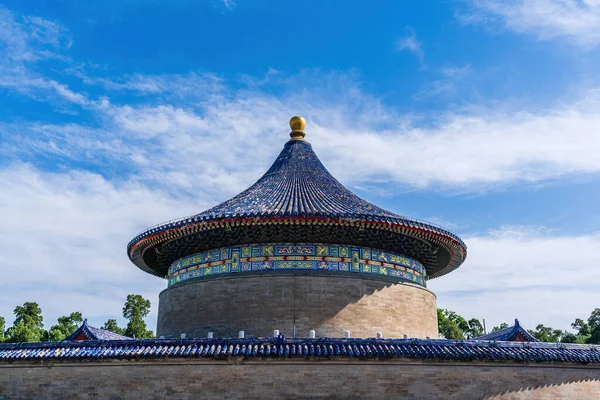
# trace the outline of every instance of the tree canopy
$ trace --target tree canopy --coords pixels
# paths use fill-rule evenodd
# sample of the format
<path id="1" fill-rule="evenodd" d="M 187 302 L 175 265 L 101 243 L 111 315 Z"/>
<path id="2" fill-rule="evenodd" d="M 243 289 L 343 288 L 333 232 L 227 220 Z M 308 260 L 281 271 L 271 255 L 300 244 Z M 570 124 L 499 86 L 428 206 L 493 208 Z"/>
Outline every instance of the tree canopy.
<path id="1" fill-rule="evenodd" d="M 125 335 L 125 331 L 123 328 L 119 327 L 117 322 L 116 319 L 108 319 L 102 327 L 102 329 L 121 335 Z"/>
<path id="2" fill-rule="evenodd" d="M 575 333 L 567 333 L 563 338 L 563 342 L 574 343 L 600 344 L 600 308 L 595 308 L 590 315 L 586 322 L 578 317 L 570 326 L 577 332 Z"/>
<path id="3" fill-rule="evenodd" d="M 580 318 L 575 319 L 571 326 L 576 332 L 575 333 L 552 328 L 541 324 L 536 325 L 535 329 L 527 331 L 537 339 L 544 342 L 580 343 L 581 344 L 600 344 L 600 308 L 595 308 L 587 320 L 587 322 Z M 449 339 L 467 339 L 476 337 L 484 334 L 482 325 L 478 319 L 473 318 L 467 321 L 465 318 L 452 311 L 444 309 L 438 309 L 438 325 L 440 336 Z M 495 332 L 509 327 L 509 323 L 503 323 L 492 328 L 491 332 Z"/>
<path id="4" fill-rule="evenodd" d="M 6 340 L 5 329 L 5 323 L 6 323 L 4 318 L 0 316 L 0 343 L 2 343 Z"/>
<path id="5" fill-rule="evenodd" d="M 542 324 L 538 324 L 534 330 L 528 330 L 529 333 L 537 339 L 543 342 L 561 342 L 563 338 L 567 332 L 549 327 L 547 327 Z"/>
<path id="6" fill-rule="evenodd" d="M 17 306 L 14 310 L 15 319 L 13 325 L 6 330 L 6 320 L 0 316 L 0 342 L 10 342 L 14 343 L 23 342 L 56 341 L 63 340 L 77 330 L 83 321 L 83 316 L 81 312 L 72 312 L 68 315 L 59 317 L 56 324 L 51 326 L 49 330 L 44 329 L 42 310 L 36 302 L 26 302 L 21 306 Z M 122 310 L 124 316 L 128 321 L 127 328 L 124 329 L 118 326 L 116 319 L 109 319 L 102 328 L 119 334 L 139 338 L 154 338 L 154 333 L 147 329 L 144 319 L 150 312 L 151 302 L 140 295 L 129 294 Z"/>
<path id="7" fill-rule="evenodd" d="M 151 302 L 140 295 L 129 294 L 127 298 L 126 302 L 123 308 L 123 317 L 127 319 L 128 323 L 125 329 L 125 335 L 128 336 L 138 338 L 150 338 L 154 337 L 153 331 L 148 331 L 144 318 L 150 313 Z"/>
<path id="8" fill-rule="evenodd" d="M 57 323 L 51 326 L 49 330 L 44 330 L 42 311 L 37 302 L 26 302 L 21 306 L 17 306 L 14 310 L 15 319 L 13 325 L 6 330 L 6 320 L 0 316 L 0 342 L 36 342 L 44 340 L 58 341 L 64 339 L 73 333 L 83 321 L 82 312 L 73 312 L 66 316 L 59 317 Z M 569 332 L 556 329 L 540 324 L 528 332 L 540 341 L 549 342 L 600 344 L 600 308 L 595 308 L 586 320 L 577 317 L 570 327 L 576 332 Z M 115 333 L 136 338 L 154 338 L 154 333 L 148 329 L 144 319 L 150 313 L 151 302 L 138 294 L 129 294 L 122 310 L 122 315 L 128 322 L 126 328 L 119 327 L 116 319 L 108 319 L 102 328 Z M 437 309 L 439 333 L 441 337 L 449 339 L 470 339 L 483 335 L 484 331 L 482 323 L 476 318 L 467 319 L 453 311 L 445 309 Z M 492 328 L 492 332 L 509 327 L 506 322 Z"/>
<path id="9" fill-rule="evenodd" d="M 506 323 L 504 322 L 497 326 L 493 327 L 491 331 L 491 332 L 495 332 L 500 330 L 508 328 L 510 326 Z"/>
<path id="10" fill-rule="evenodd" d="M 83 318 L 81 312 L 73 312 L 68 316 L 63 316 L 58 318 L 58 324 L 51 327 L 47 332 L 45 336 L 45 340 L 56 341 L 62 340 L 71 335 L 79 326 L 83 322 Z"/>
<path id="11" fill-rule="evenodd" d="M 34 342 L 41 341 L 44 335 L 42 311 L 38 304 L 35 302 L 26 302 L 21 306 L 17 306 L 14 311 L 15 319 L 13 326 L 7 330 L 7 342 Z"/>
<path id="12" fill-rule="evenodd" d="M 445 309 L 437 309 L 438 319 L 438 327 L 440 335 L 441 336 L 448 339 L 470 339 L 484 334 L 483 324 L 477 318 L 472 318 L 467 321 L 466 319 L 455 312 Z"/>

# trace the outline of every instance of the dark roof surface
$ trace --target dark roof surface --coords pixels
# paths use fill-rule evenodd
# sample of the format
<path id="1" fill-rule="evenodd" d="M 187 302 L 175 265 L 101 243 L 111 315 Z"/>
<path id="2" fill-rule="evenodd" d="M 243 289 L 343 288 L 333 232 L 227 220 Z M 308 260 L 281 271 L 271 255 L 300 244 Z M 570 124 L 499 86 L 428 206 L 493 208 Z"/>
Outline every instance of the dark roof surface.
<path id="1" fill-rule="evenodd" d="M 518 320 L 519 319 L 515 319 L 515 325 L 478 337 L 474 340 L 485 340 L 508 341 L 518 341 L 539 342 L 539 340 L 530 334 L 526 329 L 522 328 Z"/>
<path id="2" fill-rule="evenodd" d="M 132 340 L 132 338 L 117 334 L 113 332 L 106 330 L 89 326 L 86 319 L 78 329 L 68 337 L 64 341 L 70 341 L 77 340 L 78 337 L 85 336 L 89 340 L 111 340 L 115 341 L 124 340 Z"/>
<path id="3" fill-rule="evenodd" d="M 362 244 L 412 257 L 424 264 L 431 279 L 440 276 L 458 267 L 466 256 L 466 247 L 459 237 L 448 231 L 431 224 L 404 217 L 383 209 L 362 199 L 347 189 L 330 174 L 320 161 L 309 143 L 303 140 L 289 140 L 269 170 L 253 185 L 235 197 L 199 214 L 153 227 L 136 236 L 128 245 L 128 254 L 136 265 L 147 272 L 163 277 L 171 263 L 184 256 L 209 249 L 234 245 L 277 241 L 315 243 Z M 277 225 L 272 233 L 263 228 L 267 226 Z M 260 226 L 259 230 L 252 231 L 254 226 Z M 338 243 L 340 239 L 346 242 Z"/>
<path id="4" fill-rule="evenodd" d="M 340 184 L 326 169 L 316 155 L 308 142 L 301 140 L 290 140 L 285 145 L 278 157 L 268 171 L 251 187 L 229 200 L 194 217 L 201 220 L 250 216 L 321 216 L 333 218 L 339 217 L 361 219 L 369 218 L 384 221 L 404 218 L 363 200 Z"/>
<path id="5" fill-rule="evenodd" d="M 600 346 L 567 344 L 478 341 L 459 341 L 440 339 L 345 339 L 333 338 L 311 339 L 292 339 L 279 337 L 275 338 L 243 339 L 174 339 L 115 341 L 59 342 L 8 344 L 0 344 L 0 362 L 11 362 L 21 360 L 91 360 L 116 359 L 196 358 L 226 359 L 238 357 L 250 359 L 273 358 L 285 359 L 302 358 L 329 359 L 342 358 L 375 359 L 402 358 L 465 361 L 475 361 L 551 362 L 556 363 L 564 362 L 600 364 Z"/>

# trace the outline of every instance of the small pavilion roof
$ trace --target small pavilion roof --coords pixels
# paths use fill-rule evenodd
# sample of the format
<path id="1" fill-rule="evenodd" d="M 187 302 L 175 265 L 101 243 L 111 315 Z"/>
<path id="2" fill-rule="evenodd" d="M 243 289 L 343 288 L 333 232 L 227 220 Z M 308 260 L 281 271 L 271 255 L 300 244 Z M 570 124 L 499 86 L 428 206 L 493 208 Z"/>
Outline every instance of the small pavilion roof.
<path id="1" fill-rule="evenodd" d="M 271 167 L 257 182 L 235 197 L 201 213 L 150 228 L 137 235 L 128 245 L 128 254 L 133 263 L 146 272 L 163 277 L 167 275 L 169 265 L 182 257 L 217 248 L 245 244 L 282 242 L 287 243 L 331 243 L 351 245 L 361 245 L 404 255 L 419 261 L 425 266 L 429 279 L 443 275 L 459 267 L 466 257 L 466 246 L 458 236 L 432 224 L 405 217 L 383 209 L 361 198 L 346 188 L 328 172 L 304 137 L 304 123 L 298 124 L 297 116 L 291 122 L 292 130 L 291 137 Z"/>
<path id="2" fill-rule="evenodd" d="M 131 338 L 126 336 L 120 335 L 110 331 L 99 328 L 92 327 L 87 324 L 87 319 L 85 319 L 80 327 L 68 337 L 64 340 L 69 341 L 94 340 L 92 341 L 105 340 L 117 341 L 122 340 L 134 340 Z"/>
<path id="3" fill-rule="evenodd" d="M 532 336 L 527 330 L 522 327 L 516 318 L 514 325 L 479 337 L 474 338 L 473 340 L 483 340 L 506 341 L 533 342 L 539 342 L 539 340 Z"/>

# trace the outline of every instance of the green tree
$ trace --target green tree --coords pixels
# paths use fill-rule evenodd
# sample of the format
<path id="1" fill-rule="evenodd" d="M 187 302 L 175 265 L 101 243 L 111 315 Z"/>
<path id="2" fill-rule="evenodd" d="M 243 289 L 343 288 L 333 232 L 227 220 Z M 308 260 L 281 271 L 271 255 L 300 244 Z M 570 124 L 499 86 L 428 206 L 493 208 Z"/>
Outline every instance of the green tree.
<path id="1" fill-rule="evenodd" d="M 588 336 L 590 335 L 590 328 L 588 324 L 583 320 L 579 318 L 577 318 L 574 323 L 570 324 L 572 328 L 577 330 L 577 335 Z"/>
<path id="2" fill-rule="evenodd" d="M 151 305 L 150 301 L 144 298 L 140 295 L 129 294 L 123 309 L 123 317 L 127 319 L 128 323 L 124 335 L 137 338 L 149 338 L 154 337 L 153 331 L 148 331 L 144 318 L 149 314 Z"/>
<path id="3" fill-rule="evenodd" d="M 569 332 L 565 332 L 562 337 L 561 340 L 562 343 L 578 343 L 578 335 Z"/>
<path id="4" fill-rule="evenodd" d="M 59 341 L 64 339 L 73 333 L 79 326 L 83 322 L 83 318 L 81 312 L 73 312 L 67 316 L 63 316 L 58 318 L 58 324 L 51 327 L 46 333 L 44 339 L 54 341 Z"/>
<path id="5" fill-rule="evenodd" d="M 468 321 L 468 329 L 465 333 L 468 338 L 473 338 L 481 336 L 485 334 L 484 331 L 482 323 L 477 319 L 473 318 Z"/>
<path id="6" fill-rule="evenodd" d="M 21 306 L 17 306 L 14 311 L 15 319 L 13 326 L 8 329 L 7 333 L 9 342 L 39 342 L 44 336 L 42 310 L 36 302 L 26 302 Z"/>
<path id="7" fill-rule="evenodd" d="M 572 328 L 577 331 L 576 333 L 564 332 L 560 342 L 566 343 L 593 344 L 600 344 L 600 308 L 596 308 L 592 312 L 586 322 L 582 319 L 578 318 L 571 324 Z"/>
<path id="8" fill-rule="evenodd" d="M 493 327 L 491 332 L 495 332 L 509 327 L 510 326 L 506 323 L 504 322 L 497 326 Z"/>
<path id="9" fill-rule="evenodd" d="M 600 344 L 600 308 L 595 308 L 592 312 L 587 322 L 588 328 L 589 326 L 590 336 L 586 340 L 587 343 L 592 344 Z"/>
<path id="10" fill-rule="evenodd" d="M 576 343 L 583 344 L 587 342 L 590 337 L 591 333 L 590 327 L 587 322 L 579 318 L 577 318 L 574 323 L 570 326 L 578 332 L 575 334 L 566 331 L 561 341 L 565 343 Z"/>
<path id="11" fill-rule="evenodd" d="M 0 343 L 2 343 L 6 340 L 5 331 L 5 318 L 0 316 Z"/>
<path id="12" fill-rule="evenodd" d="M 470 339 L 484 334 L 483 326 L 479 320 L 475 318 L 473 318 L 467 321 L 464 317 L 453 311 L 445 309 L 437 309 L 438 319 L 438 330 L 443 337 L 449 339 Z"/>
<path id="13" fill-rule="evenodd" d="M 116 319 L 110 319 L 106 321 L 106 322 L 102 327 L 102 329 L 116 333 L 120 335 L 124 335 L 126 331 L 122 328 L 118 326 Z"/>
<path id="14" fill-rule="evenodd" d="M 554 342 L 552 343 L 560 342 L 564 334 L 563 330 L 554 329 L 547 327 L 542 324 L 538 324 L 534 330 L 529 330 L 528 332 L 537 339 L 543 342 Z"/>
<path id="15" fill-rule="evenodd" d="M 443 309 L 437 309 L 438 323 L 438 329 L 440 334 L 443 338 L 450 339 L 464 339 L 465 337 L 463 331 L 459 325 L 463 321 L 468 328 L 468 325 L 464 319 L 457 314 L 451 311 Z M 460 319 L 456 317 L 460 317 Z"/>

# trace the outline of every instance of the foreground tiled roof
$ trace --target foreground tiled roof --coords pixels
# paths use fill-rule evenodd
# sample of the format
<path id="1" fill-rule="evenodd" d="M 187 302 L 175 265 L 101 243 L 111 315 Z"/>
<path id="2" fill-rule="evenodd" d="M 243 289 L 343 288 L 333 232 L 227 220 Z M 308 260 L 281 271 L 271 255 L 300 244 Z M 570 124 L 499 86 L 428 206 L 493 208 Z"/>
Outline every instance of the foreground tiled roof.
<path id="1" fill-rule="evenodd" d="M 126 336 L 120 335 L 110 331 L 90 326 L 87 323 L 87 318 L 82 324 L 75 332 L 65 339 L 67 341 L 92 340 L 105 340 L 103 341 L 111 340 L 115 341 L 124 340 L 132 340 L 132 338 Z"/>
<path id="2" fill-rule="evenodd" d="M 517 319 L 515 319 L 515 323 L 513 326 L 509 327 L 475 338 L 475 340 L 484 340 L 507 341 L 520 341 L 535 342 L 539 342 L 539 340 L 531 335 L 527 330 L 522 327 Z"/>
<path id="3" fill-rule="evenodd" d="M 354 358 L 359 359 L 391 359 L 400 358 L 407 359 L 473 361 L 560 362 L 600 364 L 600 346 L 590 345 L 480 341 L 457 341 L 441 339 L 342 339 L 336 338 L 308 339 L 289 339 L 280 337 L 276 338 L 242 339 L 179 339 L 75 342 L 71 341 L 36 343 L 6 344 L 0 345 L 0 362 L 47 360 L 89 360 L 184 358 L 221 359 L 239 358 L 254 359 L 274 358 L 279 359 L 309 358 L 320 359 Z"/>
<path id="4" fill-rule="evenodd" d="M 136 236 L 128 245 L 128 255 L 137 266 L 147 272 L 160 276 L 165 276 L 169 265 L 181 257 L 216 248 L 242 244 L 280 242 L 360 244 L 405 255 L 418 260 L 425 265 L 429 278 L 436 278 L 459 267 L 466 257 L 466 246 L 458 236 L 442 228 L 392 213 L 362 199 L 346 188 L 331 175 L 323 165 L 308 142 L 294 139 L 287 142 L 270 169 L 253 185 L 233 198 L 204 212 L 150 228 Z"/>

